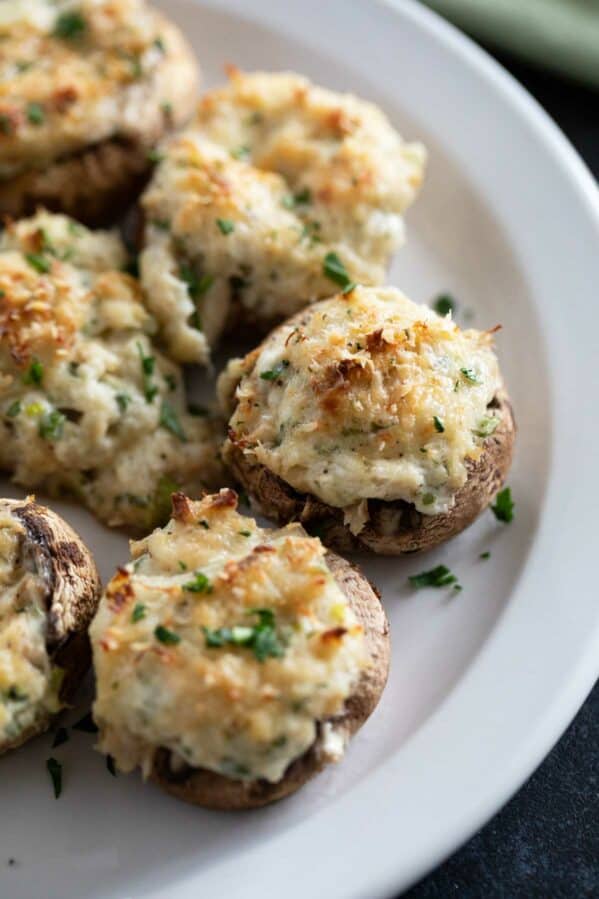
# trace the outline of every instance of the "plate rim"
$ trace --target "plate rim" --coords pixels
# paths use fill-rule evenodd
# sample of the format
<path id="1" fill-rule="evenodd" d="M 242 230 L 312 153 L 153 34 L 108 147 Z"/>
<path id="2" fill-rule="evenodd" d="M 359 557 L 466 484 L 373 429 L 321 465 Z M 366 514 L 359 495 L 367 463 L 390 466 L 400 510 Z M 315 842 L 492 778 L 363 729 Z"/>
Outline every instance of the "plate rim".
<path id="1" fill-rule="evenodd" d="M 329 833 L 326 869 L 313 859 L 309 874 L 302 861 L 317 839 L 305 836 L 308 829 L 324 835 L 341 802 L 354 817 L 359 815 L 365 789 L 376 779 L 378 787 L 377 799 L 385 799 L 380 780 L 410 753 L 413 757 L 428 732 L 448 713 L 480 673 L 481 658 L 476 657 L 446 699 L 393 756 L 343 796 L 308 819 L 289 828 L 282 835 L 241 852 L 232 865 L 229 859 L 203 871 L 187 874 L 174 888 L 181 899 L 193 896 L 197 887 L 218 888 L 232 898 L 256 894 L 263 889 L 261 860 L 271 859 L 281 851 L 288 867 L 287 899 L 304 896 L 310 884 L 331 898 L 358 899 L 362 896 L 385 898 L 409 887 L 473 835 L 519 788 L 547 754 L 573 718 L 592 687 L 599 672 L 599 613 L 584 648 L 559 695 L 546 707 L 540 719 L 518 746 L 519 750 L 500 775 L 496 773 L 492 786 L 462 818 L 461 822 L 429 839 L 427 845 L 421 845 L 407 864 L 403 857 L 397 862 L 378 853 L 373 877 L 374 847 L 371 829 L 353 829 L 352 835 L 360 841 L 360 852 L 371 852 L 359 876 L 355 866 L 351 866 L 351 882 L 338 880 L 340 862 L 345 862 L 344 846 L 351 846 L 348 818 L 334 822 L 335 834 Z M 599 191 L 591 174 L 572 145 L 535 98 L 520 83 L 483 49 L 436 13 L 413 0 L 362 0 L 356 5 L 378 7 L 405 18 L 439 42 L 467 68 L 473 69 L 520 119 L 524 118 L 552 157 L 592 221 L 599 238 Z M 510 601 L 478 654 L 488 656 L 515 612 Z M 195 4 L 248 16 L 242 0 L 191 0 Z M 251 886 L 239 879 L 239 870 L 252 872 Z M 256 6 L 266 7 L 267 1 L 255 5 L 249 21 L 265 22 L 256 16 Z M 151 899 L 167 895 L 161 888 L 146 894 Z M 554 485 L 556 461 L 551 464 L 549 491 Z M 531 548 L 531 556 L 538 553 L 538 543 Z M 376 831 L 385 836 L 379 820 Z M 393 823 L 385 814 L 384 825 Z M 173 884 L 167 892 L 173 897 Z M 513 591 L 523 589 L 519 583 Z"/>
<path id="2" fill-rule="evenodd" d="M 443 722 L 470 704 L 478 682 L 489 680 L 489 665 L 519 616 L 513 596 L 527 591 L 525 582 L 538 572 L 541 537 L 531 546 L 530 557 L 508 603 L 476 657 L 442 703 L 393 755 L 342 796 L 304 821 L 238 855 L 199 872 L 187 872 L 177 884 L 145 894 L 150 899 L 176 894 L 179 899 L 195 896 L 198 887 L 218 889 L 232 899 L 257 895 L 270 886 L 274 859 L 280 855 L 284 860 L 287 899 L 304 899 L 305 895 L 326 895 L 331 899 L 358 899 L 366 895 L 375 899 L 397 894 L 421 878 L 476 832 L 517 790 L 539 764 L 569 724 L 592 687 L 599 671 L 599 610 L 593 610 L 592 627 L 585 635 L 585 643 L 574 664 L 568 668 L 568 677 L 511 753 L 505 748 L 502 771 L 493 773 L 492 785 L 462 808 L 459 819 L 445 811 L 445 827 L 438 820 L 422 821 L 422 813 L 413 824 L 415 834 L 425 832 L 424 823 L 431 825 L 424 839 L 413 838 L 412 858 L 393 857 L 388 831 L 397 823 L 397 809 L 390 810 L 387 780 L 397 776 L 397 768 L 411 764 L 435 732 L 443 732 Z M 579 223 L 587 220 L 599 240 L 599 191 L 587 167 L 563 133 L 529 92 L 481 47 L 433 11 L 412 0 L 358 0 L 356 8 L 376 7 L 408 21 L 458 60 L 461 66 L 477 75 L 524 128 L 528 127 L 559 170 L 567 189 L 575 193 Z M 273 2 L 258 0 L 249 15 L 244 0 L 191 0 L 195 4 L 242 16 L 248 21 L 265 25 L 264 12 Z M 544 505 L 543 519 L 559 506 L 556 495 L 557 462 L 553 453 Z M 365 864 L 347 867 L 347 849 L 357 844 Z M 449 800 L 456 785 L 435 783 Z M 363 822 L 364 807 L 371 812 L 367 827 Z M 592 422 L 592 432 L 599 438 L 599 427 Z M 483 722 L 492 735 L 493 721 Z M 438 812 L 440 800 L 436 795 L 433 809 Z M 310 858 L 309 871 L 303 861 Z"/>
<path id="3" fill-rule="evenodd" d="M 480 786 L 481 794 L 465 797 L 463 806 L 438 813 L 440 804 L 452 802 L 460 785 L 451 781 L 453 759 L 443 760 L 440 750 L 433 758 L 440 768 L 434 772 L 435 796 L 421 795 L 423 807 L 415 812 L 410 858 L 392 851 L 403 797 L 412 795 L 409 784 L 399 790 L 400 810 L 392 786 L 405 780 L 405 770 L 413 770 L 426 747 L 451 725 L 452 733 L 460 723 L 491 740 L 499 728 L 478 694 L 493 674 L 493 659 L 500 653 L 505 663 L 505 643 L 519 647 L 530 633 L 518 634 L 518 619 L 531 617 L 531 609 L 543 609 L 540 596 L 521 610 L 511 599 L 529 593 L 541 578 L 538 574 L 544 547 L 540 536 L 531 545 L 528 560 L 510 593 L 510 599 L 468 666 L 443 701 L 393 754 L 349 789 L 317 812 L 248 848 L 199 870 L 185 866 L 167 887 L 140 877 L 138 887 L 112 888 L 120 895 L 144 895 L 149 899 L 188 899 L 212 888 L 231 899 L 271 894 L 274 872 L 285 872 L 285 899 L 305 899 L 306 895 L 327 895 L 328 899 L 383 899 L 409 887 L 463 843 L 511 797 L 542 760 L 575 715 L 599 673 L 599 608 L 591 617 L 590 584 L 581 584 L 580 607 L 592 621 L 579 655 L 556 692 L 531 722 L 526 734 L 515 737 L 513 747 L 496 752 L 503 764 L 486 785 L 482 779 L 485 774 L 467 742 L 475 739 L 468 732 L 464 738 L 462 768 L 471 760 L 471 783 Z M 437 14 L 414 0 L 356 0 L 356 8 L 389 11 L 424 33 L 494 92 L 511 116 L 531 128 L 546 153 L 551 155 L 576 206 L 576 220 L 586 222 L 599 243 L 599 192 L 591 173 L 557 125 L 520 83 L 479 46 Z M 256 0 L 250 10 L 246 0 L 187 0 L 187 2 L 266 24 L 265 18 L 256 18 L 256 10 L 277 5 L 271 0 Z M 560 507 L 559 466 L 565 465 L 560 443 L 552 458 L 541 520 Z M 354 844 L 363 857 L 362 865 L 347 863 Z M 591 422 L 586 431 L 599 439 L 599 423 Z M 577 631 L 563 627 L 566 638 L 572 642 Z M 546 625 L 538 631 L 549 636 L 550 628 Z M 483 718 L 471 721 L 473 709 Z M 591 499 L 599 500 L 596 483 Z M 444 773 L 448 783 L 440 782 Z M 555 439 L 555 421 L 551 429 Z"/>

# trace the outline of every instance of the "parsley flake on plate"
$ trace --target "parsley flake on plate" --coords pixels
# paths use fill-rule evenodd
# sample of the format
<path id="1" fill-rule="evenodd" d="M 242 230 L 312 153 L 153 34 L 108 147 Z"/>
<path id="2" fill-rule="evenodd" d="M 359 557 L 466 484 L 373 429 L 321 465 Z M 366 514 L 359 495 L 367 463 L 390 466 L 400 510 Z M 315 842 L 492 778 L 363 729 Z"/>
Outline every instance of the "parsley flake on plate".
<path id="1" fill-rule="evenodd" d="M 409 577 L 408 579 L 410 584 L 417 589 L 428 587 L 442 587 L 457 584 L 457 577 L 444 565 L 439 565 L 434 568 Z"/>
<path id="2" fill-rule="evenodd" d="M 509 523 L 513 520 L 514 514 L 513 512 L 515 504 L 512 499 L 510 487 L 507 487 L 497 493 L 495 504 L 491 506 L 492 511 L 497 519 L 505 523 Z"/>
<path id="3" fill-rule="evenodd" d="M 61 763 L 57 761 L 54 757 L 51 757 L 46 760 L 46 767 L 51 779 L 55 798 L 57 800 L 60 796 L 62 791 L 62 773 L 63 767 Z"/>

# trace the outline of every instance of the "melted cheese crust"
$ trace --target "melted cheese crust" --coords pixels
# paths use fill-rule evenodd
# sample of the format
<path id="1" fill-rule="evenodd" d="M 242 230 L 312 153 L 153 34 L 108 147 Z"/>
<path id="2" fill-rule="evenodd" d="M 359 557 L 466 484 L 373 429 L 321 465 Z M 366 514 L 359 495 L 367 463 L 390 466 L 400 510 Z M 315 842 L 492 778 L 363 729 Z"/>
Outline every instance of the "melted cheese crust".
<path id="1" fill-rule="evenodd" d="M 289 764 L 315 743 L 318 723 L 341 714 L 366 662 L 363 633 L 348 602 L 327 568 L 323 546 L 296 525 L 279 530 L 261 529 L 254 520 L 238 515 L 234 491 L 223 490 L 194 504 L 181 495 L 174 496 L 174 519 L 163 529 L 132 545 L 133 562 L 118 572 L 108 586 L 91 629 L 97 685 L 94 716 L 100 728 L 99 747 L 127 772 L 139 764 L 147 775 L 158 747 L 169 748 L 178 762 L 219 772 L 235 779 L 280 780 Z M 248 645 L 208 646 L 206 630 L 251 626 L 256 620 L 255 609 L 271 612 L 284 654 L 259 660 Z M 208 579 L 201 593 L 187 590 L 199 571 Z M 155 633 L 164 626 L 179 641 L 160 642 Z M 343 748 L 330 742 L 330 757 L 338 758 Z"/>
<path id="2" fill-rule="evenodd" d="M 348 294 L 321 301 L 273 332 L 260 347 L 241 360 L 233 360 L 220 380 L 219 392 L 232 413 L 226 455 L 234 444 L 300 491 L 312 493 L 326 503 L 346 510 L 346 520 L 357 534 L 367 519 L 367 499 L 405 500 L 425 514 L 436 514 L 450 509 L 456 492 L 467 480 L 466 462 L 479 456 L 485 436 L 497 425 L 487 407 L 501 383 L 490 335 L 473 330 L 461 331 L 450 317 L 442 318 L 426 307 L 412 303 L 395 288 L 357 288 Z"/>
<path id="3" fill-rule="evenodd" d="M 55 494 L 64 490 L 79 496 L 104 522 L 146 530 L 167 518 L 171 491 L 182 488 L 195 493 L 219 481 L 222 474 L 217 456 L 220 430 L 212 419 L 192 417 L 187 411 L 181 371 L 155 349 L 150 338 L 156 326 L 144 307 L 138 283 L 122 271 L 126 261 L 125 250 L 115 233 L 90 231 L 63 216 L 42 213 L 10 226 L 0 238 L 0 467 L 13 472 L 15 481 L 25 486 L 43 488 Z"/>
<path id="4" fill-rule="evenodd" d="M 46 619 L 45 600 L 47 587 L 41 574 L 36 571 L 31 560 L 23 550 L 26 535 L 22 524 L 6 511 L 0 514 L 0 746 L 13 742 L 25 731 L 59 709 L 58 692 L 60 681 L 53 672 L 46 648 Z"/>
<path id="5" fill-rule="evenodd" d="M 181 361 L 206 361 L 211 346 L 223 330 L 230 315 L 241 310 L 244 319 L 270 322 L 286 317 L 312 301 L 329 295 L 335 287 L 324 271 L 325 256 L 335 251 L 353 280 L 373 285 L 382 282 L 390 256 L 403 240 L 403 212 L 415 198 L 423 176 L 425 153 L 420 144 L 406 144 L 377 107 L 349 95 L 332 93 L 293 73 L 243 73 L 232 71 L 229 84 L 204 96 L 195 124 L 164 147 L 165 156 L 142 200 L 147 222 L 145 248 L 140 261 L 142 278 L 152 310 L 160 322 L 171 352 Z M 189 271 L 195 280 L 190 288 Z"/>
<path id="6" fill-rule="evenodd" d="M 4 0 L 0 5 L 0 178 L 7 178 L 29 168 L 40 168 L 59 158 L 113 137 L 150 144 L 160 137 L 171 125 L 189 117 L 197 84 L 197 69 L 190 51 L 179 31 L 142 0 Z"/>

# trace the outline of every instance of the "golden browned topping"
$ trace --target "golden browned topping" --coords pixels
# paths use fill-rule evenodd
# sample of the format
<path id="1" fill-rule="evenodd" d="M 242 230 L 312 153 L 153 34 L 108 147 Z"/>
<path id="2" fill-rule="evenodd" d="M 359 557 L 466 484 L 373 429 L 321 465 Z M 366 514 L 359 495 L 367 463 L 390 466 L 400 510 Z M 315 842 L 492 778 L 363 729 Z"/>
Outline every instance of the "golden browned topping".
<path id="1" fill-rule="evenodd" d="M 0 178 L 7 178 L 30 167 L 42 167 L 53 160 L 115 136 L 150 142 L 162 135 L 171 117 L 179 118 L 178 105 L 196 85 L 195 67 L 178 30 L 141 0 L 6 0 L 0 4 Z"/>
<path id="2" fill-rule="evenodd" d="M 91 630 L 98 686 L 94 715 L 100 727 L 100 746 L 126 771 L 140 764 L 147 773 L 158 748 L 169 748 L 178 761 L 216 771 L 234 778 L 280 780 L 289 763 L 306 751 L 316 740 L 318 723 L 341 714 L 365 663 L 362 629 L 327 566 L 323 546 L 296 525 L 280 530 L 261 529 L 254 520 L 237 514 L 235 493 L 226 490 L 195 503 L 180 494 L 173 497 L 173 518 L 167 526 L 132 546 L 133 561 L 118 572 L 109 584 Z"/>
<path id="3" fill-rule="evenodd" d="M 127 256 L 116 234 L 89 231 L 66 217 L 41 213 L 9 227 L 0 238 L 0 467 L 13 472 L 16 482 L 57 492 L 66 490 L 78 496 L 109 524 L 146 529 L 166 518 L 170 494 L 181 487 L 196 493 L 220 478 L 221 468 L 216 456 L 220 431 L 213 421 L 187 414 L 181 371 L 154 348 L 150 337 L 156 326 L 143 305 L 140 288 L 134 278 L 122 271 Z"/>
<path id="4" fill-rule="evenodd" d="M 461 331 L 452 321 L 410 301 L 394 288 L 356 288 L 343 295 L 320 302 L 272 333 L 246 360 L 234 360 L 220 380 L 220 391 L 233 412 L 228 440 L 297 489 L 314 494 L 328 504 L 345 509 L 347 521 L 357 534 L 367 519 L 366 499 L 407 500 L 427 515 L 449 510 L 455 493 L 467 478 L 466 459 L 477 457 L 498 420 L 487 409 L 501 383 L 491 335 L 473 330 Z"/>
<path id="5" fill-rule="evenodd" d="M 378 108 L 353 96 L 327 91 L 292 73 L 242 73 L 232 69 L 229 84 L 204 96 L 195 123 L 163 148 L 164 158 L 142 200 L 147 220 L 146 247 L 141 258 L 142 280 L 171 352 L 181 360 L 203 362 L 232 314 L 268 322 L 283 318 L 347 282 L 381 283 L 391 254 L 403 240 L 402 214 L 415 198 L 423 176 L 425 150 L 418 144 L 406 144 Z"/>

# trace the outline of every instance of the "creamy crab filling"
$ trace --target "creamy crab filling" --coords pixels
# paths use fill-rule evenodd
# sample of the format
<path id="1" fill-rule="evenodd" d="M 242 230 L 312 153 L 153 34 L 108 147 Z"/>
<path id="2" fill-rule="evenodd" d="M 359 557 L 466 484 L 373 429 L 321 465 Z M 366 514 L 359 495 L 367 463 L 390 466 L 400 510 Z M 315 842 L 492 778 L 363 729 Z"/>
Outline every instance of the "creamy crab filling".
<path id="1" fill-rule="evenodd" d="M 26 536 L 23 526 L 8 514 L 0 514 L 0 745 L 12 742 L 46 716 L 59 710 L 60 705 L 58 697 L 63 673 L 51 664 L 46 645 L 46 588 L 43 576 L 37 572 L 32 556 L 23 551 Z"/>
<path id="2" fill-rule="evenodd" d="M 134 561 L 121 570 L 109 585 L 91 630 L 99 689 L 93 713 L 100 727 L 100 746 L 125 772 L 137 766 L 149 775 L 159 748 L 169 750 L 175 766 L 209 769 L 234 779 L 280 781 L 289 765 L 315 744 L 321 723 L 342 716 L 366 661 L 363 632 L 346 598 L 327 567 L 322 546 L 296 526 L 271 532 L 211 498 L 189 505 L 188 522 L 174 521 L 133 546 Z M 322 750 L 331 760 L 341 757 L 344 742 L 327 728 Z"/>

